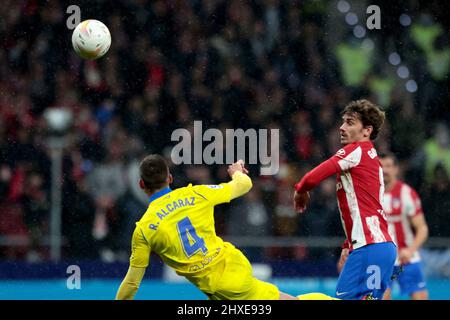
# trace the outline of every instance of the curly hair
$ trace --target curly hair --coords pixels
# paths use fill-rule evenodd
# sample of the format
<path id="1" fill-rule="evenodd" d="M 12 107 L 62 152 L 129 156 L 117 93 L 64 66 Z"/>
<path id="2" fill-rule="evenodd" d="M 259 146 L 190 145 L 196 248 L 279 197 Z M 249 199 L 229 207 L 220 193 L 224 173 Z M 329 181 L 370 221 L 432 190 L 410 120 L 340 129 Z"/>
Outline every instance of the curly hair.
<path id="1" fill-rule="evenodd" d="M 385 119 L 385 112 L 381 108 L 381 107 L 365 99 L 352 101 L 346 105 L 344 109 L 341 113 L 341 115 L 347 114 L 356 115 L 362 123 L 364 127 L 368 126 L 372 126 L 373 130 L 370 136 L 371 141 L 377 138 Z"/>

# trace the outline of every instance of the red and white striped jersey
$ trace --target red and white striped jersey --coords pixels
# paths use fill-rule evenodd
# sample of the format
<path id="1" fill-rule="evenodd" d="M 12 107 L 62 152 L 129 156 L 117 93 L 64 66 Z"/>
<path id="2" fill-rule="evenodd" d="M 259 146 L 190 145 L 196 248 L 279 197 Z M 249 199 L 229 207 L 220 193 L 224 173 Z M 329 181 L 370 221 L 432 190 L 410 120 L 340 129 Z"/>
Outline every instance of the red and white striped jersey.
<path id="1" fill-rule="evenodd" d="M 413 228 L 411 224 L 411 218 L 418 215 L 423 214 L 423 212 L 420 198 L 414 189 L 405 183 L 400 181 L 397 181 L 392 189 L 384 195 L 383 207 L 386 214 L 389 225 L 389 230 L 394 239 L 399 249 L 405 248 L 411 246 L 414 241 L 414 235 Z M 420 254 L 416 251 L 413 255 L 410 262 L 413 263 L 420 261 Z M 399 265 L 398 259 L 395 264 Z"/>
<path id="2" fill-rule="evenodd" d="M 356 249 L 372 243 L 394 242 L 388 231 L 388 223 L 382 207 L 384 192 L 384 184 L 382 168 L 376 151 L 371 141 L 366 141 L 362 142 L 357 142 L 347 145 L 330 158 L 337 167 L 339 173 L 337 175 L 337 200 L 343 226 L 346 234 L 350 249 Z"/>

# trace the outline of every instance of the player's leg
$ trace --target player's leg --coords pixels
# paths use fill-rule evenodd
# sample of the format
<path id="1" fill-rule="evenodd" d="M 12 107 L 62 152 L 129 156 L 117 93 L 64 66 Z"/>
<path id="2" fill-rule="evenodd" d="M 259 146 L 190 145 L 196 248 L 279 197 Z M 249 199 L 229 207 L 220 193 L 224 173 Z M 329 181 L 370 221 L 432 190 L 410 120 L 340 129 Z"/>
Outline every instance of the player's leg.
<path id="1" fill-rule="evenodd" d="M 214 294 L 208 294 L 209 298 L 213 300 L 298 300 L 299 298 L 281 291 L 273 284 L 258 279 L 253 276 L 253 272 L 251 264 L 241 251 L 231 246 L 227 245 L 227 255 L 224 261 L 223 267 L 218 272 L 219 275 L 217 283 L 213 285 L 214 289 Z M 302 295 L 302 300 L 331 300 L 331 297 L 317 293 Z"/>
<path id="2" fill-rule="evenodd" d="M 392 291 L 394 280 L 397 279 L 401 271 L 400 267 L 396 266 L 394 266 L 394 271 L 389 282 L 388 287 L 385 292 L 383 296 L 383 300 L 391 300 L 392 298 Z"/>
<path id="3" fill-rule="evenodd" d="M 210 285 L 213 291 L 209 298 L 213 300 L 277 300 L 281 297 L 278 289 L 275 285 L 256 279 L 253 275 L 253 270 L 251 264 L 241 251 L 237 249 L 230 243 L 225 243 L 226 256 L 224 258 L 222 268 L 218 274 L 217 280 Z M 283 294 L 284 298 L 288 299 L 289 295 Z"/>
<path id="4" fill-rule="evenodd" d="M 324 294 L 320 293 L 309 293 L 307 294 L 300 295 L 295 299 L 302 300 L 339 300 L 341 299 L 334 298 Z"/>
<path id="5" fill-rule="evenodd" d="M 383 295 L 387 288 L 393 274 L 394 264 L 396 256 L 396 248 L 394 244 L 390 243 L 380 243 L 368 245 L 352 251 L 349 256 L 339 277 L 335 297 L 344 300 L 377 299 L 382 299 Z"/>
<path id="6" fill-rule="evenodd" d="M 334 297 L 340 299 L 344 300 L 361 299 L 363 295 L 359 294 L 360 289 L 360 285 L 364 282 L 364 274 L 365 270 L 364 265 L 365 255 L 364 248 L 360 248 L 352 251 L 349 255 L 345 264 L 339 276 L 336 288 L 336 292 Z"/>
<path id="7" fill-rule="evenodd" d="M 299 295 L 297 297 L 284 293 L 280 291 L 280 296 L 279 300 L 340 300 L 321 293 L 310 293 Z"/>
<path id="8" fill-rule="evenodd" d="M 298 300 L 297 297 L 295 297 L 286 293 L 279 291 L 279 300 Z"/>
<path id="9" fill-rule="evenodd" d="M 392 276 L 394 275 L 394 266 L 397 255 L 397 247 L 391 242 L 387 242 L 385 243 L 379 243 L 366 246 L 369 248 L 367 258 L 366 280 L 365 280 L 367 288 L 372 291 L 367 297 L 370 299 L 381 300 L 385 292 L 389 286 L 392 280 Z"/>
<path id="10" fill-rule="evenodd" d="M 230 244 L 225 242 L 226 251 L 226 256 L 219 266 L 212 267 L 215 269 L 208 278 L 208 285 L 203 288 L 198 287 L 208 295 L 209 299 L 214 300 L 298 300 L 299 298 L 280 291 L 275 285 L 268 282 L 262 281 L 254 277 L 252 267 L 250 263 L 243 253 Z M 319 293 L 302 295 L 302 300 L 332 300 L 332 298 Z M 206 287 L 211 289 L 211 294 L 205 290 Z"/>
<path id="11" fill-rule="evenodd" d="M 411 299 L 416 300 L 428 300 L 428 292 L 426 287 L 426 283 L 424 275 L 422 268 L 421 263 L 412 263 L 403 266 L 403 271 L 398 278 L 402 294 L 405 295 L 410 296 Z"/>

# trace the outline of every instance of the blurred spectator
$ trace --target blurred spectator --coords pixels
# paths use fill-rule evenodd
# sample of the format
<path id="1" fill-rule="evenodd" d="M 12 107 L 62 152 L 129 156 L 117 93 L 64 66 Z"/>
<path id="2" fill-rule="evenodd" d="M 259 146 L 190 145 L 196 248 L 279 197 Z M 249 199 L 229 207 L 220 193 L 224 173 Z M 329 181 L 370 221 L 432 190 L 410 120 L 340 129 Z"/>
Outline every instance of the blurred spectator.
<path id="1" fill-rule="evenodd" d="M 149 199 L 145 193 L 140 188 L 138 183 L 140 178 L 139 171 L 139 163 L 134 161 L 129 164 L 126 173 L 126 178 L 124 181 L 127 187 L 127 191 L 116 202 L 118 218 L 117 239 L 117 246 L 120 251 L 119 254 L 120 254 L 119 258 L 127 260 L 129 257 L 129 247 L 131 242 L 131 238 L 137 221 L 139 221 L 147 209 Z"/>
<path id="2" fill-rule="evenodd" d="M 306 236 L 320 236 L 324 233 L 331 236 L 340 236 L 342 232 L 337 231 L 341 225 L 340 216 L 338 209 L 336 206 L 336 184 L 335 179 L 331 178 L 321 183 L 318 192 L 313 194 L 312 197 L 316 199 L 320 199 L 320 201 L 312 201 L 307 213 L 301 216 L 300 224 L 302 225 L 300 232 L 301 235 Z"/>
<path id="3" fill-rule="evenodd" d="M 67 183 L 64 191 L 62 230 L 67 242 L 64 248 L 64 257 L 71 259 L 92 259 L 97 258 L 98 249 L 97 244 L 93 236 L 94 219 L 96 211 L 94 199 L 88 191 L 86 179 L 83 177 Z"/>
<path id="4" fill-rule="evenodd" d="M 450 214 L 450 176 L 443 166 L 439 164 L 435 168 L 433 174 L 434 178 L 432 183 L 426 193 L 424 209 L 430 229 L 430 236 L 439 237 L 450 237 L 450 228 L 448 223 L 446 223 Z"/>
<path id="5" fill-rule="evenodd" d="M 231 236 L 252 237 L 263 237 L 272 235 L 272 227 L 270 215 L 261 198 L 261 194 L 258 187 L 254 187 L 244 198 L 238 200 L 236 204 L 231 204 L 229 210 L 227 220 L 227 235 Z M 261 260 L 263 251 L 262 248 L 244 248 L 245 254 L 252 260 Z"/>
<path id="6" fill-rule="evenodd" d="M 373 48 L 352 37 L 348 42 L 341 43 L 338 47 L 336 52 L 338 60 L 340 64 L 342 77 L 345 85 L 352 87 L 360 87 L 372 68 L 372 59 L 374 52 Z"/>
<path id="7" fill-rule="evenodd" d="M 337 237 L 345 237 L 342 231 L 342 223 L 340 219 L 340 214 L 336 205 L 336 182 L 334 178 L 329 178 L 321 183 L 317 192 L 315 192 L 311 195 L 314 199 L 309 207 L 307 212 L 300 217 L 298 235 L 307 237 L 310 236 L 319 237 L 325 235 Z M 308 251 L 308 258 L 321 258 L 330 254 L 329 249 L 317 248 L 310 248 Z"/>
<path id="8" fill-rule="evenodd" d="M 95 165 L 92 171 L 87 178 L 89 192 L 93 195 L 96 206 L 93 234 L 95 239 L 102 243 L 101 244 L 103 254 L 102 258 L 108 261 L 114 260 L 114 255 L 113 250 L 117 242 L 115 237 L 118 231 L 119 221 L 115 206 L 115 202 L 126 192 L 126 187 L 124 180 L 123 145 L 124 141 L 116 140 L 112 138 L 113 143 L 110 144 L 110 148 L 105 162 L 100 164 Z"/>
<path id="9" fill-rule="evenodd" d="M 414 164 L 421 169 L 420 172 L 427 184 L 433 184 L 436 177 L 434 173 L 437 166 L 441 165 L 447 176 L 450 175 L 450 138 L 447 125 L 444 123 L 438 123 L 434 128 L 434 135 L 425 142 L 423 149 L 419 151 L 414 160 Z"/>
<path id="10" fill-rule="evenodd" d="M 425 129 L 424 119 L 414 110 L 414 102 L 411 97 L 399 94 L 395 92 L 392 98 L 387 114 L 388 119 L 390 120 L 392 136 L 390 139 L 392 143 L 392 150 L 400 160 L 407 160 L 417 149 L 417 147 L 421 145 L 425 137 Z M 411 134 L 411 128 L 414 128 L 414 134 Z"/>
<path id="11" fill-rule="evenodd" d="M 37 172 L 31 172 L 25 179 L 23 195 L 20 201 L 23 205 L 24 209 L 24 221 L 30 233 L 31 249 L 27 256 L 27 260 L 34 262 L 48 258 L 42 250 L 41 243 L 44 235 L 47 234 L 50 210 L 50 204 L 49 197 L 44 187 L 43 176 Z"/>
<path id="12" fill-rule="evenodd" d="M 243 198 L 235 204 L 230 205 L 228 223 L 228 229 L 227 234 L 234 236 L 271 236 L 271 222 L 269 213 L 263 203 L 261 198 L 261 194 L 257 187 L 254 187 L 248 194 L 247 196 Z"/>

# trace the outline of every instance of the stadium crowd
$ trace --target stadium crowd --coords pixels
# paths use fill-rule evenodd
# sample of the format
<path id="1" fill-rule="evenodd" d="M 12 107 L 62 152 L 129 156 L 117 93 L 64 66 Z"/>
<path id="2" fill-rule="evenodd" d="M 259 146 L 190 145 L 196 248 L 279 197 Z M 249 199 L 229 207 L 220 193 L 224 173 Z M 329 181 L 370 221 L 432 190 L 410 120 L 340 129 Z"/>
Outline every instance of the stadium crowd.
<path id="1" fill-rule="evenodd" d="M 73 112 L 73 124 L 66 136 L 62 187 L 64 258 L 127 258 L 134 223 L 145 210 L 148 201 L 137 185 L 139 159 L 147 153 L 161 153 L 169 158 L 172 146 L 171 133 L 177 128 L 193 128 L 193 120 L 201 120 L 204 128 L 265 128 L 280 129 L 280 170 L 276 176 L 259 176 L 258 166 L 249 166 L 255 187 L 244 199 L 218 207 L 216 218 L 219 235 L 280 236 L 343 236 L 335 195 L 334 179 L 327 180 L 312 195 L 313 200 L 306 214 L 300 216 L 294 212 L 292 202 L 293 186 L 308 169 L 334 154 L 339 148 L 340 110 L 352 99 L 365 97 L 383 106 L 388 114 L 384 129 L 376 144 L 378 152 L 393 151 L 399 158 L 402 178 L 416 188 L 422 198 L 431 237 L 450 237 L 450 225 L 446 222 L 450 212 L 449 60 L 449 20 L 435 2 L 402 1 L 379 5 L 390 15 L 382 18 L 382 30 L 367 30 L 364 37 L 358 38 L 337 7 L 337 1 L 248 1 L 240 0 L 152 1 L 148 0 L 114 1 L 114 8 L 106 1 L 79 1 L 82 19 L 95 18 L 104 22 L 110 29 L 113 44 L 105 57 L 95 61 L 84 61 L 75 55 L 70 43 L 71 31 L 66 26 L 68 1 L 3 0 L 0 15 L 0 196 L 0 259 L 49 260 L 48 250 L 40 244 L 49 234 L 51 166 L 47 125 L 42 113 L 50 107 L 64 106 Z M 173 165 L 174 187 L 195 183 L 215 183 L 227 180 L 226 165 Z M 394 51 L 399 53 L 418 89 L 405 89 L 406 81 L 398 76 L 388 57 Z M 23 235 L 28 241 L 25 245 L 11 246 L 3 242 Z M 413 23 L 402 27 L 398 18 L 406 10 Z M 301 258 L 305 251 L 285 252 L 288 257 Z M 359 19 L 366 20 L 364 8 Z"/>

